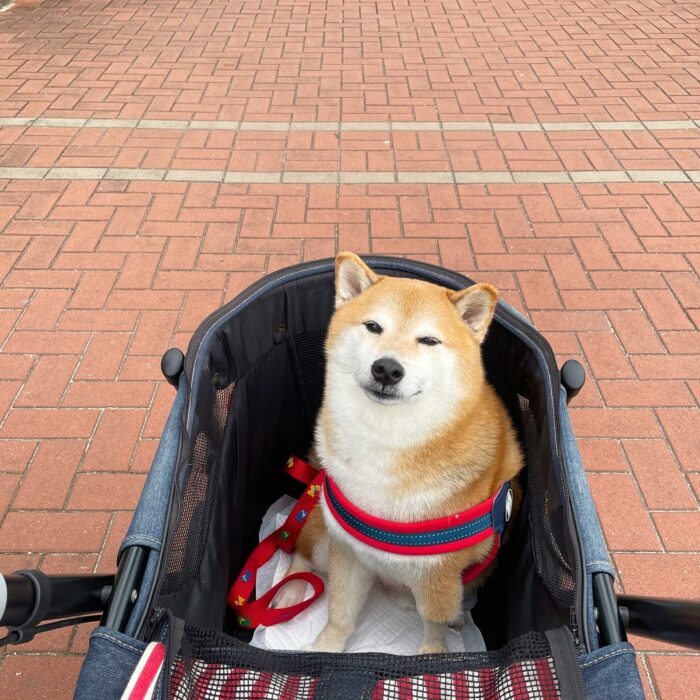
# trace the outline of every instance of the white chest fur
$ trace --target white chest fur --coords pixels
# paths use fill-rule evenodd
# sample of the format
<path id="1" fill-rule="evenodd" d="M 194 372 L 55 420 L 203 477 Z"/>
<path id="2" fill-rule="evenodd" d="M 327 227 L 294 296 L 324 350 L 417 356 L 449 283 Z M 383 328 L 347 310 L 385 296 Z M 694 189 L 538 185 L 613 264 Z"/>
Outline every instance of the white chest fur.
<path id="1" fill-rule="evenodd" d="M 384 581 L 395 585 L 413 587 L 433 567 L 442 560 L 443 555 L 425 555 L 415 556 L 389 553 L 365 544 L 348 533 L 336 520 L 330 512 L 326 503 L 322 499 L 322 508 L 329 535 L 351 548 L 363 566 L 372 571 Z"/>
<path id="2" fill-rule="evenodd" d="M 345 496 L 357 507 L 376 517 L 397 521 L 416 521 L 425 519 L 435 505 L 445 501 L 451 490 L 449 484 L 437 483 L 417 492 L 406 492 L 397 488 L 398 482 L 393 469 L 394 450 L 383 450 L 374 445 L 372 450 L 367 448 L 367 442 L 359 443 L 349 456 L 342 447 L 351 452 L 347 442 L 327 450 L 323 439 L 317 439 L 317 448 L 323 464 Z M 322 507 L 329 534 L 351 548 L 363 565 L 374 572 L 387 582 L 412 587 L 429 570 L 443 559 L 443 555 L 421 555 L 415 556 L 389 553 L 365 544 L 351 535 L 339 524 L 322 498 Z"/>

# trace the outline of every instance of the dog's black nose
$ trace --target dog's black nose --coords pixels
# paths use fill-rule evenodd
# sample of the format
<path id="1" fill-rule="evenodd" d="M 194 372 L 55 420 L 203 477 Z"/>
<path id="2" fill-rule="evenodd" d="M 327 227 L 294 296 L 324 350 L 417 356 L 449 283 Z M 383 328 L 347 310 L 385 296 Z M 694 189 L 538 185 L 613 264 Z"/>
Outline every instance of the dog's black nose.
<path id="1" fill-rule="evenodd" d="M 401 364 L 395 360 L 387 357 L 378 359 L 374 362 L 371 369 L 374 379 L 384 386 L 398 384 L 405 375 L 405 371 Z"/>

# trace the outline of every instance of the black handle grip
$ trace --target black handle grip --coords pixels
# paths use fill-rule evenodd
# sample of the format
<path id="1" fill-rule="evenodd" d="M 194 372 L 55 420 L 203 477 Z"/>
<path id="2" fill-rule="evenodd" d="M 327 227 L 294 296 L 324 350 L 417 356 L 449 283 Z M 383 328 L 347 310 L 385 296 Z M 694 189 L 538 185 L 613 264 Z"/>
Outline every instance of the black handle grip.
<path id="1" fill-rule="evenodd" d="M 641 636 L 649 637 L 674 644 L 700 649 L 700 601 L 679 600 L 621 595 L 617 599 L 623 623 L 629 632 Z"/>
<path id="2" fill-rule="evenodd" d="M 0 625 L 13 627 L 34 626 L 43 621 L 103 611 L 114 580 L 114 575 L 48 575 L 40 571 L 18 571 L 4 578 L 6 589 L 6 603 L 4 611 L 0 611 Z"/>
<path id="3" fill-rule="evenodd" d="M 0 626 L 19 626 L 25 623 L 30 617 L 35 606 L 36 596 L 34 582 L 29 578 L 19 573 L 15 573 L 4 577 L 4 583 L 0 580 L 0 587 L 4 586 L 4 596 L 0 596 L 0 599 L 4 599 L 4 609 L 0 610 Z"/>

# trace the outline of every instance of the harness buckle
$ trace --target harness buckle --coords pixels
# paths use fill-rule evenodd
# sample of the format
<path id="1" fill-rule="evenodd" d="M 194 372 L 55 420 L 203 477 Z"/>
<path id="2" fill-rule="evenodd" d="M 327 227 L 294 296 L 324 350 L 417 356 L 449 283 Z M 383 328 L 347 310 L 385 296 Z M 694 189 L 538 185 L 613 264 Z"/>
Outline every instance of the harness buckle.
<path id="1" fill-rule="evenodd" d="M 513 503 L 513 493 L 512 488 L 509 488 L 507 492 L 506 497 L 504 509 L 504 518 L 506 523 L 509 521 L 512 513 Z"/>

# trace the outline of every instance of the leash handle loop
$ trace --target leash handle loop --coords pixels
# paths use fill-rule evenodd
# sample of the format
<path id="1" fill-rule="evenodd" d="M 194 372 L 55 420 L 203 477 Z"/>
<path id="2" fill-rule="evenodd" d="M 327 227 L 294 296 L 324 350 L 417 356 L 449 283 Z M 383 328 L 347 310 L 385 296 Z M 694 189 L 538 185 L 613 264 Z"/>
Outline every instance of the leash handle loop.
<path id="1" fill-rule="evenodd" d="M 287 621 L 302 612 L 320 597 L 324 590 L 323 580 L 318 576 L 309 572 L 298 572 L 284 578 L 258 599 L 249 601 L 255 590 L 258 570 L 280 549 L 288 553 L 292 553 L 296 541 L 311 512 L 318 504 L 325 472 L 317 470 L 295 457 L 290 457 L 287 463 L 287 469 L 289 474 L 307 486 L 282 526 L 259 543 L 248 558 L 241 572 L 233 584 L 228 595 L 228 603 L 236 613 L 238 623 L 241 627 L 254 628 L 260 625 L 269 626 Z M 284 608 L 269 608 L 268 606 L 282 587 L 293 580 L 300 580 L 312 585 L 313 593 L 311 597 L 297 604 Z"/>

